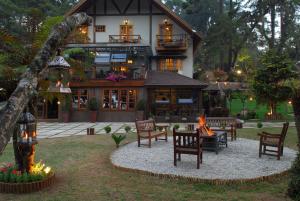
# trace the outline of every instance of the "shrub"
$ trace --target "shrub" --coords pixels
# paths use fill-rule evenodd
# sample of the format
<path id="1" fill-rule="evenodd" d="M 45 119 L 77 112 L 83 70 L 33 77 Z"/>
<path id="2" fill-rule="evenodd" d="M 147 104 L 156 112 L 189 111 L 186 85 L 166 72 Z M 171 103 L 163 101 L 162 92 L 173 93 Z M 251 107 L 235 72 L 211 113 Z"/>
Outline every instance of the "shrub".
<path id="1" fill-rule="evenodd" d="M 118 136 L 114 134 L 112 134 L 112 138 L 115 142 L 116 143 L 116 147 L 118 148 L 120 144 L 126 137 L 126 135 L 118 135 Z"/>
<path id="2" fill-rule="evenodd" d="M 257 128 L 262 128 L 263 126 L 262 122 L 258 122 L 257 124 Z"/>
<path id="3" fill-rule="evenodd" d="M 125 129 L 126 133 L 128 133 L 131 129 L 131 127 L 130 126 L 126 126 Z"/>
<path id="4" fill-rule="evenodd" d="M 106 126 L 104 129 L 107 134 L 111 132 L 111 130 L 112 130 L 110 126 Z"/>
<path id="5" fill-rule="evenodd" d="M 255 119 L 256 117 L 256 112 L 254 111 L 248 111 L 247 115 L 247 119 Z"/>
<path id="6" fill-rule="evenodd" d="M 298 153 L 298 155 L 293 165 L 290 173 L 291 175 L 291 179 L 289 183 L 288 191 L 288 195 L 293 199 L 297 201 L 299 201 L 300 199 L 300 153 Z"/>
<path id="7" fill-rule="evenodd" d="M 175 125 L 174 126 L 175 130 L 178 130 L 180 127 L 181 126 L 177 124 Z"/>
<path id="8" fill-rule="evenodd" d="M 137 104 L 136 106 L 136 110 L 139 111 L 144 111 L 145 109 L 145 101 L 144 100 L 140 100 Z"/>
<path id="9" fill-rule="evenodd" d="M 97 111 L 99 107 L 99 105 L 97 99 L 94 97 L 93 97 L 89 99 L 88 106 L 89 110 L 93 111 Z"/>

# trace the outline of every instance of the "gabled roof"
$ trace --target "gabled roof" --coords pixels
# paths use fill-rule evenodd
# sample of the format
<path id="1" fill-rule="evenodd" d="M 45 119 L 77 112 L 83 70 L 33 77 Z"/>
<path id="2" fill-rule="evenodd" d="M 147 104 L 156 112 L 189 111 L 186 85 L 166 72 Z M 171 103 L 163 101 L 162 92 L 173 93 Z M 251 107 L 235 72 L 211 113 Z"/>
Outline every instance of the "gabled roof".
<path id="1" fill-rule="evenodd" d="M 175 13 L 172 11 L 165 5 L 160 1 L 162 0 L 152 0 L 155 6 L 161 10 L 161 11 L 166 13 L 166 15 L 176 22 L 187 32 L 194 37 L 195 43 L 196 41 L 196 46 L 201 42 L 202 38 L 200 34 L 198 32 L 194 31 L 192 27 L 184 20 Z M 80 11 L 83 8 L 87 6 L 90 2 L 91 4 L 91 0 L 79 0 L 81 1 L 77 4 L 66 13 L 65 15 L 68 16 Z"/>
<path id="2" fill-rule="evenodd" d="M 162 86 L 179 88 L 203 88 L 207 87 L 207 84 L 180 74 L 172 72 L 165 72 L 151 71 L 147 73 L 145 84 L 146 87 L 157 87 Z"/>

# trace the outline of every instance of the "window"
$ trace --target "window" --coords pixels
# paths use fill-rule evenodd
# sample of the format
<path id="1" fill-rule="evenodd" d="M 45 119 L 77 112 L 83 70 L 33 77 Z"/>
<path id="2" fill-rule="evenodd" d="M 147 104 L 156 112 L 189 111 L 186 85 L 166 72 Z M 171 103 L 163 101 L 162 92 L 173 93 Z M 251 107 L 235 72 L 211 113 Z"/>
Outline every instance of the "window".
<path id="1" fill-rule="evenodd" d="M 88 90 L 84 89 L 79 89 L 75 90 L 72 90 L 72 108 L 75 109 L 79 110 L 80 109 L 87 109 L 88 99 Z"/>
<path id="2" fill-rule="evenodd" d="M 96 25 L 95 27 L 95 31 L 98 32 L 106 32 L 106 26 L 104 25 Z"/>
<path id="3" fill-rule="evenodd" d="M 103 97 L 102 108 L 106 110 L 117 111 L 123 111 L 134 110 L 136 105 L 136 90 L 120 89 L 105 89 L 103 93 Z"/>
<path id="4" fill-rule="evenodd" d="M 176 59 L 168 58 L 166 59 L 162 59 L 158 61 L 158 70 L 161 71 L 168 71 L 177 72 L 182 69 L 182 60 L 180 59 Z"/>

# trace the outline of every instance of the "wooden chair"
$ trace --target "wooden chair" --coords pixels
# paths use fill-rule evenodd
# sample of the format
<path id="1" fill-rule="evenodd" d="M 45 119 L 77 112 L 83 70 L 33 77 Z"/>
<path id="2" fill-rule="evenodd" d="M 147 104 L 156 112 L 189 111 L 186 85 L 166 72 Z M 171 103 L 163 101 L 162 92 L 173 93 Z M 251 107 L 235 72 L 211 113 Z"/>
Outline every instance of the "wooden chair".
<path id="1" fill-rule="evenodd" d="M 262 154 L 266 155 L 277 156 L 277 160 L 280 160 L 280 156 L 284 155 L 283 154 L 284 142 L 287 132 L 289 125 L 289 123 L 287 122 L 283 124 L 283 128 L 282 129 L 281 134 L 273 134 L 265 132 L 259 133 L 258 134 L 260 137 L 259 153 L 259 157 L 261 157 Z M 277 149 L 267 149 L 267 147 L 273 147 Z"/>
<path id="2" fill-rule="evenodd" d="M 174 153 L 174 166 L 177 166 L 177 154 L 179 162 L 181 159 L 181 154 L 186 154 L 197 155 L 197 169 L 201 168 L 200 167 L 200 163 L 202 163 L 202 139 L 200 138 L 200 134 L 198 130 L 193 132 L 194 131 L 177 131 L 174 127 L 173 131 L 173 135 Z"/>

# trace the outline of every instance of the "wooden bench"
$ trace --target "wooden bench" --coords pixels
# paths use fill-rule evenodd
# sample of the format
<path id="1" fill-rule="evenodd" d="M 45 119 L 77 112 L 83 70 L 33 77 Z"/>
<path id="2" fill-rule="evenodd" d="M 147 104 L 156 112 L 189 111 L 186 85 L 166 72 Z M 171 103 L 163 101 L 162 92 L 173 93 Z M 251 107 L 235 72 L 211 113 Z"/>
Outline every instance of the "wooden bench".
<path id="1" fill-rule="evenodd" d="M 207 125 L 214 131 L 223 131 L 228 132 L 231 136 L 231 141 L 236 140 L 237 136 L 237 131 L 236 133 L 237 126 L 237 122 L 236 118 L 232 117 L 207 117 L 206 120 Z"/>
<path id="2" fill-rule="evenodd" d="M 141 144 L 144 145 L 148 145 L 149 148 L 151 148 L 151 139 L 155 138 L 156 142 L 158 140 L 165 140 L 167 143 L 168 139 L 167 132 L 167 127 L 165 126 L 160 126 L 156 125 L 154 120 L 152 119 L 148 120 L 140 121 L 135 121 L 137 132 L 138 147 L 140 147 L 141 143 L 141 139 L 148 139 L 148 144 Z M 159 139 L 160 136 L 165 136 L 165 138 L 163 139 Z"/>

